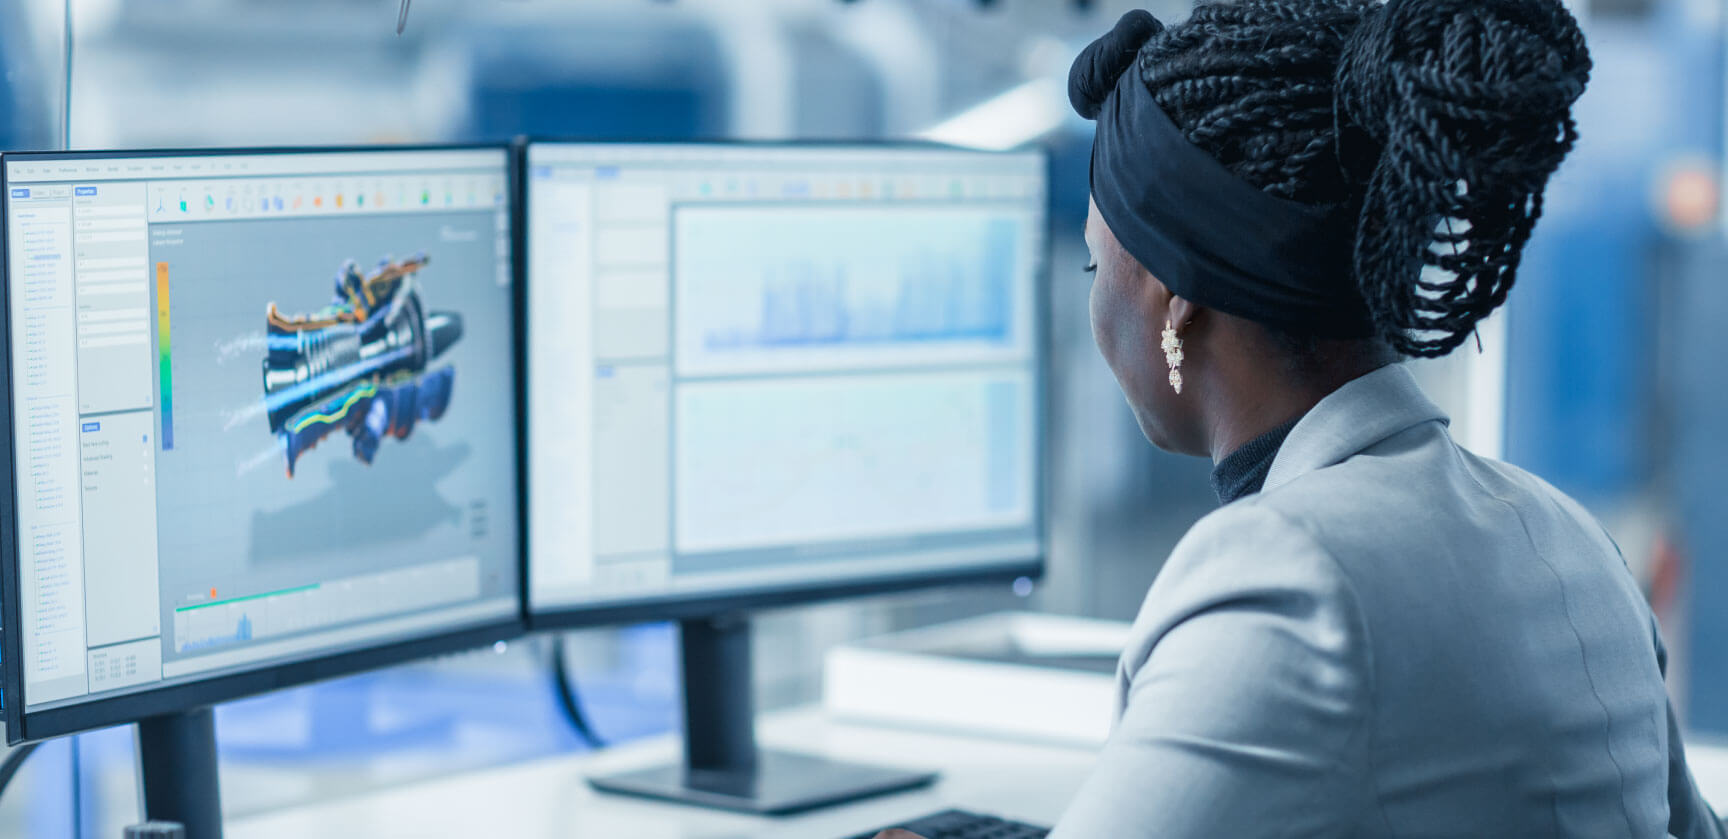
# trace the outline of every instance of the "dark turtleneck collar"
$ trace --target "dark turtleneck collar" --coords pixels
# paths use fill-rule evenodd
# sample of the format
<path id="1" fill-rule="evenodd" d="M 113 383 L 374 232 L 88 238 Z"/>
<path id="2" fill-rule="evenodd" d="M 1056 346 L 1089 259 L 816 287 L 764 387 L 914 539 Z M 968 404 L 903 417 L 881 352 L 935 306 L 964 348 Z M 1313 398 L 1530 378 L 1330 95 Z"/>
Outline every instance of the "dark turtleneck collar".
<path id="1" fill-rule="evenodd" d="M 1261 490 L 1276 456 L 1286 438 L 1299 421 L 1298 417 L 1255 438 L 1228 455 L 1215 465 L 1211 478 L 1213 489 L 1224 506 Z"/>

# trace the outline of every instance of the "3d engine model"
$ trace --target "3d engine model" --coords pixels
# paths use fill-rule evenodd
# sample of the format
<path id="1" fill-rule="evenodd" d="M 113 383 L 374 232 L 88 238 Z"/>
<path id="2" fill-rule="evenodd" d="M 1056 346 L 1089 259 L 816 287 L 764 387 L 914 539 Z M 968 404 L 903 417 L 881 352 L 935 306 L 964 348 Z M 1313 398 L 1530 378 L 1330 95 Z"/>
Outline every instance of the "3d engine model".
<path id="1" fill-rule="evenodd" d="M 437 421 L 448 407 L 453 385 L 454 367 L 428 368 L 462 337 L 462 318 L 455 312 L 426 312 L 413 278 L 430 260 L 421 253 L 396 263 L 383 259 L 373 273 L 363 276 L 353 260 L 345 261 L 336 278 L 332 305 L 308 316 L 283 317 L 272 302 L 267 309 L 267 352 L 263 365 L 264 396 L 271 431 L 281 440 L 290 478 L 301 455 L 340 428 L 349 434 L 355 458 L 370 465 L 386 435 L 406 440 L 418 420 Z"/>

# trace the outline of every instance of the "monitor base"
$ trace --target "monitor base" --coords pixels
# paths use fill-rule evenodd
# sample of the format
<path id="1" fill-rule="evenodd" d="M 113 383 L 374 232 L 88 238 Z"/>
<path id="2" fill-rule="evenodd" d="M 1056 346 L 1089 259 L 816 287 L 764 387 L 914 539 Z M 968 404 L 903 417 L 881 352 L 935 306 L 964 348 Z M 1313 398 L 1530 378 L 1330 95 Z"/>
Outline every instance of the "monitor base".
<path id="1" fill-rule="evenodd" d="M 588 779 L 596 790 L 760 815 L 786 815 L 927 786 L 936 779 L 936 773 L 908 771 L 846 763 L 792 753 L 760 751 L 754 769 L 690 769 L 679 763 Z"/>
<path id="2" fill-rule="evenodd" d="M 680 622 L 680 654 L 683 688 L 684 724 L 683 760 L 676 763 L 589 780 L 598 790 L 755 814 L 776 815 L 800 812 L 929 785 L 937 774 L 848 764 L 810 756 L 757 750 L 754 732 L 750 625 L 747 617 L 732 615 Z"/>

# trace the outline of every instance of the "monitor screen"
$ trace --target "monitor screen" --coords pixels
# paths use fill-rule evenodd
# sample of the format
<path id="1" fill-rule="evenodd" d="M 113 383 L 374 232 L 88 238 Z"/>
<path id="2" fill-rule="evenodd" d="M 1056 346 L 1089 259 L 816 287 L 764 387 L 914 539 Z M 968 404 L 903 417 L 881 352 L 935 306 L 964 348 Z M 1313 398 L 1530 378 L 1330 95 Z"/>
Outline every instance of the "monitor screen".
<path id="1" fill-rule="evenodd" d="M 479 149 L 6 156 L 5 231 L 15 529 L 23 709 L 26 714 L 511 620 L 519 608 L 509 150 Z"/>
<path id="2" fill-rule="evenodd" d="M 529 592 L 533 611 L 573 612 L 620 603 L 703 600 L 862 585 L 881 579 L 987 571 L 1041 561 L 1041 281 L 1045 238 L 1046 168 L 1043 155 L 910 147 L 534 144 L 527 150 Z"/>

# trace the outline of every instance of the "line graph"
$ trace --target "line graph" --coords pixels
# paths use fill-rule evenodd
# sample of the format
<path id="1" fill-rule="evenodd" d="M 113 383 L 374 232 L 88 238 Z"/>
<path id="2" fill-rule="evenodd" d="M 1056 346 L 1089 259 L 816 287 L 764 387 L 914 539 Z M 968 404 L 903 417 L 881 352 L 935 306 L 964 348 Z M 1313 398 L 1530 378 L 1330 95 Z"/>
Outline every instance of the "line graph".
<path id="1" fill-rule="evenodd" d="M 1022 370 L 770 379 L 700 383 L 683 386 L 676 397 L 675 549 L 696 552 L 841 541 L 896 535 L 959 532 L 1021 526 L 1031 521 L 1034 508 L 1035 431 L 1031 374 Z"/>

